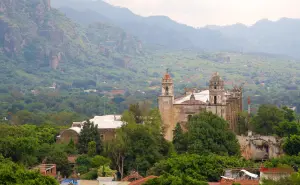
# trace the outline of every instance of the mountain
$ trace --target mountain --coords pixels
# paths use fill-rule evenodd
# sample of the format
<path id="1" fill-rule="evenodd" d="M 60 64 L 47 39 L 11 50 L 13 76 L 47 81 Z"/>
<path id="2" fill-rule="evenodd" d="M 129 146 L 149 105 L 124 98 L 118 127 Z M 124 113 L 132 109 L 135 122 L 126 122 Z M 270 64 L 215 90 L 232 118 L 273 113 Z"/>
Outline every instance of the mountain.
<path id="1" fill-rule="evenodd" d="M 96 1 L 86 0 L 52 0 L 53 6 L 57 7 L 69 17 L 74 20 L 87 23 L 99 21 L 109 21 L 141 39 L 146 44 L 158 45 L 165 49 L 194 49 L 200 51 L 206 50 L 211 51 L 229 51 L 265 53 L 284 55 L 300 58 L 300 35 L 299 28 L 300 20 L 284 18 L 274 22 L 266 20 L 261 20 L 249 27 L 241 24 L 237 24 L 228 26 L 208 26 L 198 29 L 182 24 L 176 22 L 165 16 L 156 16 L 144 17 L 136 15 L 126 8 L 117 7 L 100 0 Z"/>
<path id="2" fill-rule="evenodd" d="M 118 27 L 109 24 L 101 23 L 94 23 L 85 28 L 73 22 L 56 9 L 52 8 L 49 0 L 29 0 L 25 1 L 15 0 L 0 0 L 0 56 L 1 74 L 0 74 L 2 85 L 14 85 L 21 89 L 25 86 L 28 88 L 41 87 L 48 87 L 54 82 L 66 87 L 71 86 L 75 82 L 79 82 L 86 87 L 90 84 L 94 87 L 99 83 L 104 81 L 111 84 L 116 81 L 121 81 L 124 87 L 130 87 L 128 80 L 135 73 L 134 68 L 135 57 L 143 55 L 143 47 L 141 42 L 135 37 Z"/>
<path id="3" fill-rule="evenodd" d="M 165 49 L 191 49 L 196 48 L 202 50 L 221 50 L 228 49 L 232 50 L 236 47 L 230 43 L 230 41 L 223 37 L 219 31 L 216 31 L 205 28 L 200 29 L 196 29 L 190 26 L 178 23 L 165 16 L 155 16 L 145 17 L 139 16 L 133 13 L 128 9 L 114 6 L 102 1 L 89 1 L 67 0 L 51 0 L 54 7 L 58 8 L 73 20 L 86 24 L 98 21 L 102 22 L 109 21 L 141 39 L 146 44 L 150 45 L 161 46 Z"/>
<path id="4" fill-rule="evenodd" d="M 283 18 L 275 22 L 264 19 L 259 21 L 253 25 L 249 27 L 241 24 L 237 24 L 228 26 L 208 26 L 208 28 L 219 31 L 225 36 L 230 39 L 242 44 L 241 48 L 245 51 L 252 52 L 260 52 L 280 54 L 292 56 L 296 57 L 300 57 L 300 19 L 295 19 Z"/>

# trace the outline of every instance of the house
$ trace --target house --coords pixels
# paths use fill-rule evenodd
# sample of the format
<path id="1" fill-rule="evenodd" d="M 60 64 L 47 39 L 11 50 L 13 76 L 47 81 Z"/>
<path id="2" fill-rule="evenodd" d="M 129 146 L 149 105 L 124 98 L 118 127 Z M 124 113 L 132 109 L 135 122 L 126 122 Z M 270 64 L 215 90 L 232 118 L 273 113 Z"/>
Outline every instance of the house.
<path id="1" fill-rule="evenodd" d="M 157 176 L 150 176 L 143 178 L 132 182 L 128 185 L 141 185 L 151 179 L 157 178 Z"/>
<path id="2" fill-rule="evenodd" d="M 238 183 L 241 185 L 257 185 L 261 184 L 263 179 L 267 179 L 271 180 L 276 181 L 283 178 L 289 177 L 294 171 L 292 168 L 269 168 L 261 167 L 260 169 L 252 168 L 247 169 L 247 170 L 242 168 L 238 169 L 229 169 L 225 170 L 225 172 L 224 176 L 221 176 L 221 178 L 220 185 L 231 185 L 234 183 Z"/>
<path id="3" fill-rule="evenodd" d="M 33 168 L 35 170 L 39 170 L 39 171 L 42 175 L 56 177 L 57 175 L 56 164 L 41 164 Z"/>
<path id="4" fill-rule="evenodd" d="M 260 172 L 260 178 L 261 180 L 266 179 L 270 180 L 277 181 L 283 178 L 289 177 L 294 171 L 292 168 L 269 168 L 261 167 Z"/>
<path id="5" fill-rule="evenodd" d="M 114 89 L 116 90 L 112 90 L 111 89 L 110 94 L 114 96 L 119 95 L 123 95 L 127 92 L 125 90 L 121 89 Z"/>
<path id="6" fill-rule="evenodd" d="M 225 170 L 225 172 L 224 176 L 221 176 L 221 178 L 220 185 L 231 185 L 234 183 L 238 183 L 242 185 L 259 185 L 259 169 L 247 169 L 247 170 L 243 168 L 238 168 L 236 169 L 229 169 Z"/>
<path id="7" fill-rule="evenodd" d="M 120 128 L 123 124 L 121 120 L 121 115 L 105 115 L 103 116 L 96 116 L 92 119 L 88 120 L 93 124 L 98 126 L 98 130 L 100 137 L 102 141 L 109 141 L 115 138 L 116 134 L 116 129 Z M 86 121 L 82 121 L 84 122 L 73 122 L 72 126 L 69 129 L 63 130 L 57 138 L 57 142 L 60 143 L 69 143 L 71 139 L 73 140 L 76 145 L 78 142 L 79 136 L 82 129 Z"/>

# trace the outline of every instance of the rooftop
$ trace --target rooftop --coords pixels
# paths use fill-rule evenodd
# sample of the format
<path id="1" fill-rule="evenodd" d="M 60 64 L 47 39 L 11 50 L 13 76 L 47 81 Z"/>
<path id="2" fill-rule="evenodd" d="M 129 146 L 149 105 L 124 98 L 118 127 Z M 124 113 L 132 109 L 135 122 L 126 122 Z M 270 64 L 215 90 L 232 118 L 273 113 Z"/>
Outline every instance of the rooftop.
<path id="1" fill-rule="evenodd" d="M 204 103 L 208 100 L 209 100 L 209 90 L 205 90 L 200 92 L 194 93 L 193 94 L 195 98 L 195 100 L 196 100 L 200 101 Z M 191 99 L 192 94 L 188 94 L 190 95 L 187 95 L 177 99 L 175 99 L 175 104 L 181 104 Z"/>
<path id="2" fill-rule="evenodd" d="M 123 124 L 123 122 L 121 120 L 121 115 L 106 115 L 102 116 L 95 116 L 94 118 L 90 119 L 90 122 L 93 123 L 98 126 L 98 129 L 115 129 L 120 128 Z M 72 130 L 79 134 L 81 131 L 82 127 L 85 122 L 85 121 L 81 122 L 73 122 L 72 128 L 71 126 L 69 129 L 70 130 Z"/>
<path id="3" fill-rule="evenodd" d="M 107 129 L 114 128 L 112 129 L 120 128 L 123 124 L 123 122 L 121 120 L 121 115 L 106 115 L 104 116 L 96 116 L 92 119 L 90 119 L 90 122 L 92 122 L 96 125 L 98 125 L 98 129 Z"/>

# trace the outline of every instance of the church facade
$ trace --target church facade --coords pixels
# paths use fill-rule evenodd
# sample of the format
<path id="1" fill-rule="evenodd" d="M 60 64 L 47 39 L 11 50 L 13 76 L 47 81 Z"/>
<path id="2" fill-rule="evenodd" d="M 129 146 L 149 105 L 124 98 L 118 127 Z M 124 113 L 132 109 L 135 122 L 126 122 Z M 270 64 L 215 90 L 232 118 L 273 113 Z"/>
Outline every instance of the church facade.
<path id="1" fill-rule="evenodd" d="M 199 91 L 201 90 L 193 89 L 186 90 L 184 95 L 175 98 L 174 91 L 174 86 L 173 81 L 169 73 L 167 71 L 162 80 L 162 87 L 161 94 L 158 98 L 158 103 L 159 109 L 162 119 L 165 131 L 165 139 L 172 141 L 173 139 L 173 132 L 177 123 L 180 123 L 182 128 L 185 129 L 186 128 L 186 124 L 190 116 L 197 114 L 204 111 L 209 111 L 214 113 L 228 121 L 230 129 L 234 130 L 236 128 L 238 116 L 238 113 L 242 111 L 242 87 L 235 87 L 230 90 L 225 90 L 224 86 L 224 82 L 218 73 L 214 73 L 211 78 L 209 82 L 209 86 L 207 90 Z"/>

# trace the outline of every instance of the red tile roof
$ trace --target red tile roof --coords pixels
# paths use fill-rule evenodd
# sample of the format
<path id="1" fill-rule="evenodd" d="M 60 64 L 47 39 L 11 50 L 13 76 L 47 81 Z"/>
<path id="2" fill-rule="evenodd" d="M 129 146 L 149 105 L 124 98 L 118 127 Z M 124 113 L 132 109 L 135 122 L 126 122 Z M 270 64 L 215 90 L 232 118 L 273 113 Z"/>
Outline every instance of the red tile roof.
<path id="1" fill-rule="evenodd" d="M 111 93 L 113 95 L 124 95 L 125 94 L 125 90 L 121 89 L 117 90 L 111 90 L 110 94 Z"/>
<path id="2" fill-rule="evenodd" d="M 220 182 L 208 182 L 209 185 L 220 185 Z"/>
<path id="3" fill-rule="evenodd" d="M 68 156 L 68 162 L 71 163 L 76 163 L 77 156 Z"/>
<path id="4" fill-rule="evenodd" d="M 148 176 L 148 177 L 137 180 L 130 183 L 129 185 L 141 185 L 147 181 L 151 179 L 157 178 L 157 176 Z"/>

